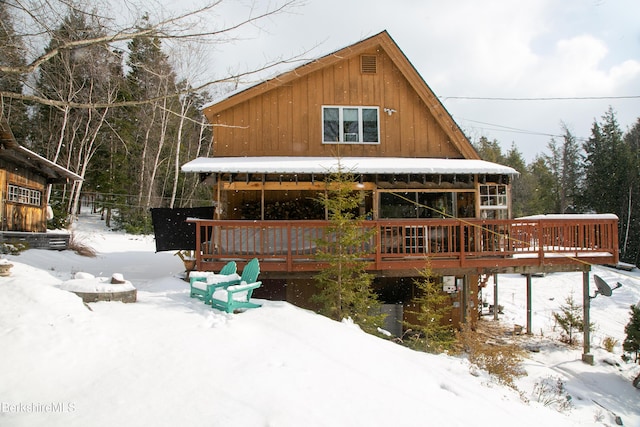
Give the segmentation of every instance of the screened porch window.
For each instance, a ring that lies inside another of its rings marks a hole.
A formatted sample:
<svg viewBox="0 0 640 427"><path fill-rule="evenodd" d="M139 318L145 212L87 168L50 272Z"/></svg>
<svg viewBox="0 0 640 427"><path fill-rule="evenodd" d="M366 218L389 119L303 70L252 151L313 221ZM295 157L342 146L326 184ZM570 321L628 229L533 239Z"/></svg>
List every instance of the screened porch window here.
<svg viewBox="0 0 640 427"><path fill-rule="evenodd" d="M446 218L455 212L455 199L453 193L431 192L401 192L396 191L392 192L382 192L380 195L380 218Z"/></svg>
<svg viewBox="0 0 640 427"><path fill-rule="evenodd" d="M378 107L352 107L328 106L322 108L323 120L323 143L344 143L349 144L356 143L375 144L379 143L379 111Z"/></svg>

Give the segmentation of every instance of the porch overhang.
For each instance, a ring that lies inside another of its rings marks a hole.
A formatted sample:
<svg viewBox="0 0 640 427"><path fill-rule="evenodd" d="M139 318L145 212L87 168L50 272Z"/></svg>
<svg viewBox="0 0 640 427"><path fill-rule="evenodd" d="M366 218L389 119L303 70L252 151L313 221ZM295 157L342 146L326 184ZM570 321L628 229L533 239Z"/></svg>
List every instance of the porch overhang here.
<svg viewBox="0 0 640 427"><path fill-rule="evenodd" d="M469 174L474 175L478 174L505 175L514 176L519 174L516 170L510 167L482 160L466 159L374 157L308 157L272 156L263 157L199 157L183 165L181 170L186 173L274 174L313 174L322 175L337 172L339 167L344 171L356 174L429 174L440 175Z"/></svg>

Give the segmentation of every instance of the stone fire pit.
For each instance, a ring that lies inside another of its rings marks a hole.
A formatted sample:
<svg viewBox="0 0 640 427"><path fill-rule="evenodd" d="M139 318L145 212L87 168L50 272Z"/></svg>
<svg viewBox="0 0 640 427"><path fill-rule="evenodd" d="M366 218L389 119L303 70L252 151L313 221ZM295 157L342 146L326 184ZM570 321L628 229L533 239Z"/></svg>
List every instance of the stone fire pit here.
<svg viewBox="0 0 640 427"><path fill-rule="evenodd" d="M136 302L137 296L137 290L131 283L123 278L122 274L118 273L113 274L110 278L102 277L96 277L88 273L79 272L74 275L74 279L63 282L60 288L74 293L82 298L84 303L104 301L120 301L126 303L132 303Z"/></svg>

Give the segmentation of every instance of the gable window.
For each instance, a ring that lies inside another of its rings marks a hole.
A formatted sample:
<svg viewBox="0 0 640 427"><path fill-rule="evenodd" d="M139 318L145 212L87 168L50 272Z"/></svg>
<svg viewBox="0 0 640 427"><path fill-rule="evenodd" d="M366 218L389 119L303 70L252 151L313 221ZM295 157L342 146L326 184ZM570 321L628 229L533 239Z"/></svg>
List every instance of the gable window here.
<svg viewBox="0 0 640 427"><path fill-rule="evenodd" d="M322 108L323 136L323 143L343 143L350 144L354 143L375 144L379 143L379 111L378 107L352 107L326 106Z"/></svg>
<svg viewBox="0 0 640 427"><path fill-rule="evenodd" d="M11 202L21 203L36 206L41 206L41 193L40 191L27 188L11 184L8 184L8 195L7 200Z"/></svg>

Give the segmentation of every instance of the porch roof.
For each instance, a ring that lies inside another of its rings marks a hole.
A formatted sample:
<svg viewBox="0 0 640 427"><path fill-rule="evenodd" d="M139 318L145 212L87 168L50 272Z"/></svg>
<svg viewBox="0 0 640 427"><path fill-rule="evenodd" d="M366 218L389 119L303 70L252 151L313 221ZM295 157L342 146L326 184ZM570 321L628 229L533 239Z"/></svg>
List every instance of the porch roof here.
<svg viewBox="0 0 640 427"><path fill-rule="evenodd" d="M508 175L518 175L517 171L513 168L482 160L466 159L376 157L345 157L338 159L334 157L300 157L278 156L266 156L264 157L199 157L183 165L181 170L186 173L227 173L302 174L325 174L337 171L339 161L343 170L357 174L487 174Z"/></svg>

